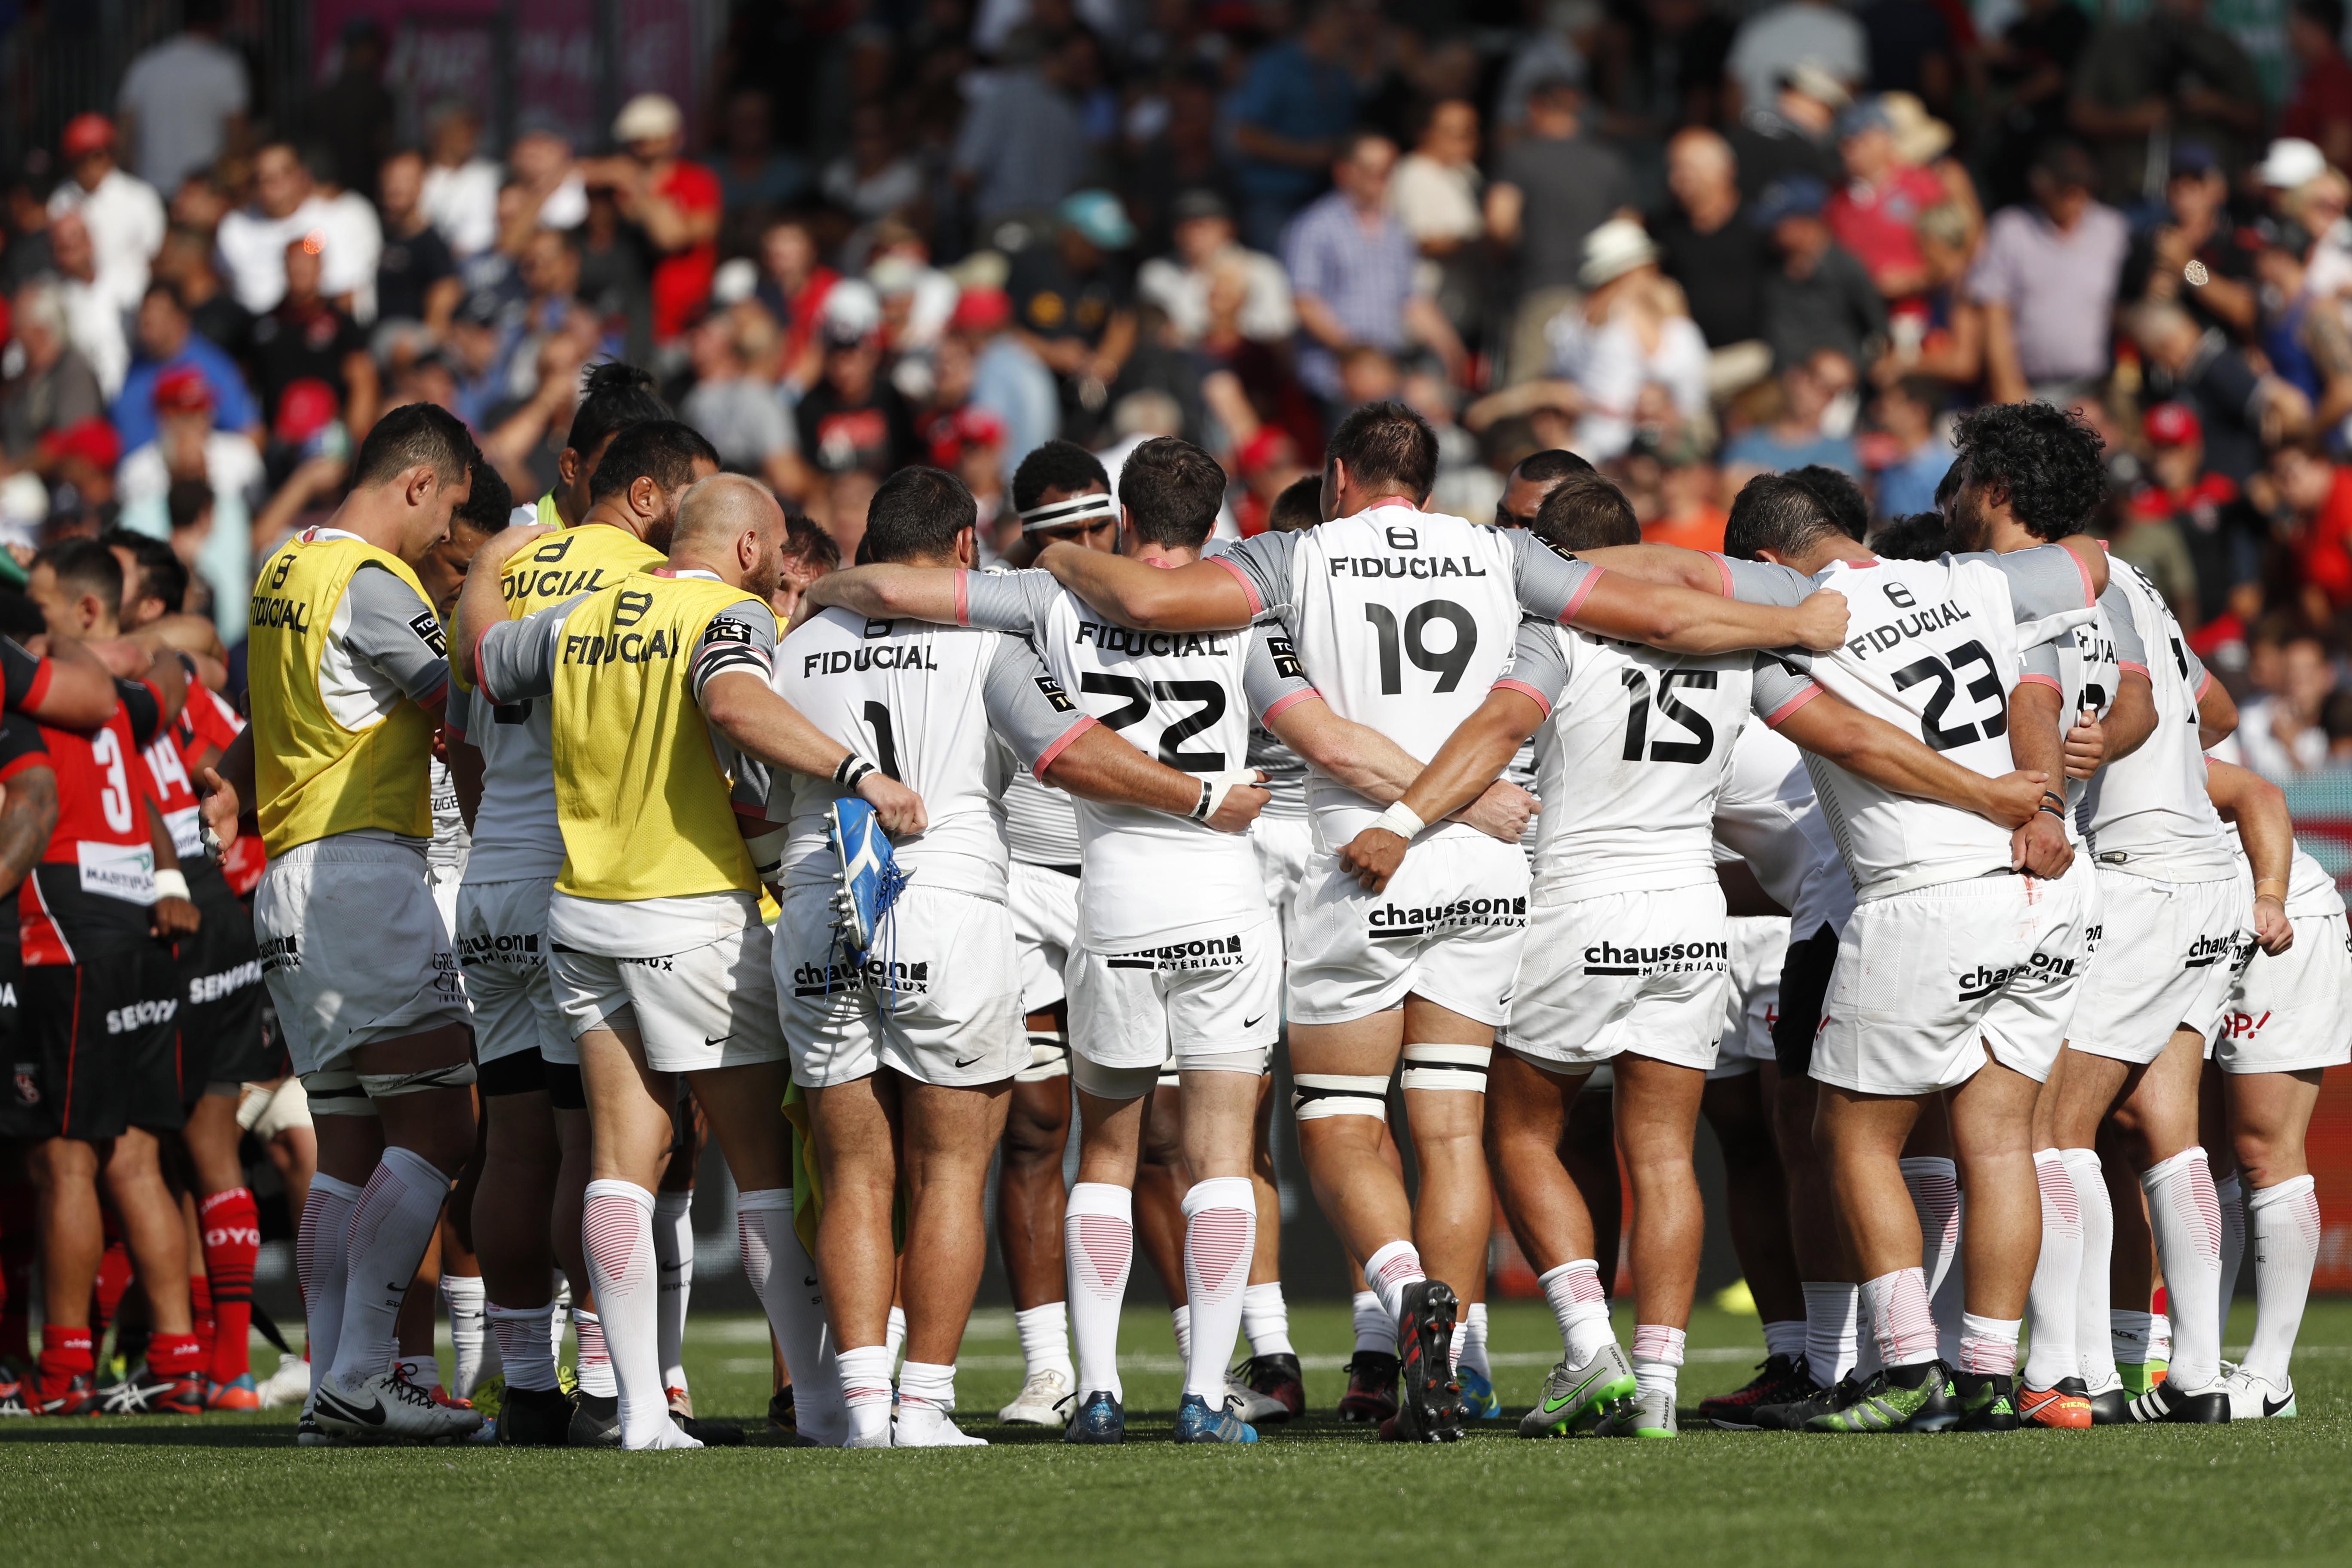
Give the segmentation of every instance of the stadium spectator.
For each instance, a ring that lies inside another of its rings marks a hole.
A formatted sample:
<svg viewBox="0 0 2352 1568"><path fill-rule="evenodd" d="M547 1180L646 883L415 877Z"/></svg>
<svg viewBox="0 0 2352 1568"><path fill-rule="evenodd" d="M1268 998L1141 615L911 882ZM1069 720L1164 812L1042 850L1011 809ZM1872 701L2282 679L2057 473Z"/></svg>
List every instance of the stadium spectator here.
<svg viewBox="0 0 2352 1568"><path fill-rule="evenodd" d="M153 385L152 440L124 453L117 480L121 525L132 531L166 541L177 538L169 504L174 484L200 480L212 494L211 527L194 553L194 569L208 584L219 611L218 628L226 642L241 640L253 582L251 518L266 478L262 455L248 434L219 426L211 389L204 374L191 364L167 371Z"/></svg>
<svg viewBox="0 0 2352 1568"><path fill-rule="evenodd" d="M1849 87L1869 80L1868 40L1864 28L1846 9L1827 0L1785 0L1749 16L1736 33L1726 65L1727 75L1747 106L1763 105L1771 100L1784 79L1801 66L1818 68Z"/></svg>
<svg viewBox="0 0 2352 1568"><path fill-rule="evenodd" d="M1764 276L1761 288L1762 333L1775 365L1784 368L1802 363L1826 349L1856 364L1866 362L1868 346L1885 334L1887 325L1886 304L1862 263L1837 243L1822 215L1828 194L1820 181L1798 174L1768 188L1750 213L1750 220L1769 235L1779 256L1778 265Z"/></svg>
<svg viewBox="0 0 2352 1568"><path fill-rule="evenodd" d="M1108 395L1137 344L1137 321L1118 256L1133 244L1137 234L1116 196L1106 190L1075 192L1060 204L1050 241L1031 245L1014 259L1007 283L1017 328L1025 344L1059 379L1064 426L1093 434L1108 407Z"/></svg>
<svg viewBox="0 0 2352 1568"><path fill-rule="evenodd" d="M1241 231L1246 244L1267 253L1282 248L1285 226L1316 194L1333 162L1345 153L1344 141L1357 123L1358 84L1342 58L1349 47L1351 12L1335 0L1317 0L1296 35L1263 49L1252 61L1225 110L1235 151L1234 179L1242 200Z"/></svg>
<svg viewBox="0 0 2352 1568"><path fill-rule="evenodd" d="M1833 365L1810 361L1788 365L1777 377L1778 406L1771 417L1727 442L1723 455L1724 465L1735 488L1758 472L1781 472L1818 464L1857 478L1863 470L1852 438L1830 434L1823 425L1835 394ZM1819 360L1833 362L1834 356L1825 353Z"/></svg>
<svg viewBox="0 0 2352 1568"><path fill-rule="evenodd" d="M2135 238L2125 262L2120 297L2128 302L2145 300L2179 304L2203 326L2217 327L2242 341L2254 330L2259 306L2252 256L2228 210L2229 181L2214 153L2202 143L2186 142L2172 150L2162 217Z"/></svg>
<svg viewBox="0 0 2352 1568"><path fill-rule="evenodd" d="M1060 399L1052 373L1012 326L1012 301L1002 289L975 289L961 294L949 329L970 351L972 360L971 403L992 415L1004 431L1004 471L1007 480L1023 456L1059 436Z"/></svg>
<svg viewBox="0 0 2352 1568"><path fill-rule="evenodd" d="M399 116L398 104L383 81L389 44L381 23L363 17L345 23L338 41L339 64L335 76L320 84L299 113L304 140L320 150L313 176L364 195L373 194L380 167L392 148Z"/></svg>
<svg viewBox="0 0 2352 1568"><path fill-rule="evenodd" d="M426 217L460 261L491 248L498 239L498 195L501 176L498 163L478 154L480 118L472 106L454 100L436 105L428 122L427 165L424 173L421 203Z"/></svg>
<svg viewBox="0 0 2352 1568"><path fill-rule="evenodd" d="M2129 202L2164 174L2163 149L2175 142L2197 142L2211 148L2228 171L2242 167L2262 127L2263 95L2254 66L2236 39L2209 18L2205 0L2158 0L2143 13L2110 20L2094 35L2074 84L2070 112L2074 130L2098 149L2097 189L2108 201Z"/></svg>
<svg viewBox="0 0 2352 1568"><path fill-rule="evenodd" d="M724 114L724 152L716 164L725 212L731 217L753 219L776 216L799 199L810 184L809 171L800 160L773 144L772 101L765 92L744 89L729 96Z"/></svg>
<svg viewBox="0 0 2352 1568"><path fill-rule="evenodd" d="M1963 288L1967 297L1983 308L1987 379L1997 401L2017 401L2032 395L2062 401L2103 379L2110 367L2109 324L2128 237L2123 216L2094 197L2095 172L2088 154L2073 143L2058 142L2038 154L2029 176L2032 203L2003 209L1991 218L1982 249Z"/></svg>
<svg viewBox="0 0 2352 1568"><path fill-rule="evenodd" d="M2189 405L2172 402L2150 408L2142 429L2149 448L2148 482L2132 493L2126 509L2136 528L2116 548L2129 559L2146 560L2150 577L2169 598L2181 591L2184 574L2189 592L2178 602L2183 624L2195 626L2224 613L2235 586L2256 578L2261 570L2266 530L2242 492L2238 479L2212 467L2205 425ZM2170 548L2160 532L2151 535L2141 531L2156 521L2168 524L2186 570L2170 563Z"/></svg>
<svg viewBox="0 0 2352 1568"><path fill-rule="evenodd" d="M2201 330L2179 306L2147 303L2128 311L2126 322L2143 355L2152 389L2176 397L2194 411L2200 427L2207 465L2240 483L2258 468L2266 427L2291 434L2307 425L2310 405L2297 390L2249 360L2216 330Z"/></svg>
<svg viewBox="0 0 2352 1568"><path fill-rule="evenodd" d="M711 442L727 469L761 476L782 494L799 495L807 488L798 460L794 426L766 373L776 361L776 334L772 319L754 304L713 310L690 331L688 344L695 383L677 406L679 416Z"/></svg>
<svg viewBox="0 0 2352 1568"><path fill-rule="evenodd" d="M195 331L175 285L160 279L148 285L137 314L135 355L110 415L127 449L136 449L154 437L155 389L161 377L184 366L195 368L207 386L217 425L257 438L262 417L236 361L222 348Z"/></svg>
<svg viewBox="0 0 2352 1568"><path fill-rule="evenodd" d="M2269 473L2279 498L2304 613L2314 625L2329 624L2352 605L2352 471L2338 464L2323 442L2306 436L2280 445L2270 458Z"/></svg>
<svg viewBox="0 0 2352 1568"><path fill-rule="evenodd" d="M2292 96L2281 112L2277 127L2280 135L2308 141L2320 148L2330 164L2339 168L2352 164L2352 62L2347 62L2342 47L2347 12L2341 0L2293 0L2286 17L2286 44L2298 68Z"/></svg>
<svg viewBox="0 0 2352 1568"><path fill-rule="evenodd" d="M245 59L220 40L227 8L226 0L187 0L182 11L184 30L144 50L131 62L117 97L117 112L135 172L152 190L175 193L192 174L205 169L234 145L252 99Z"/></svg>
<svg viewBox="0 0 2352 1568"><path fill-rule="evenodd" d="M1302 211L1284 238L1284 257L1301 327L1297 360L1299 380L1328 404L1340 399L1339 356L1360 343L1394 354L1414 342L1436 353L1452 372L1461 370L1466 352L1433 301L1414 289L1415 247L1386 205L1387 187L1397 156L1393 143L1375 133L1353 136L1331 170L1335 189Z"/></svg>
<svg viewBox="0 0 2352 1568"><path fill-rule="evenodd" d="M2302 630L2285 638L2278 649L2276 686L2243 707L2235 736L2249 767L2274 780L2285 780L2321 770L2340 758L2352 756L2352 736L2331 735L2330 719L2336 719L2338 676L2325 641L2315 633Z"/></svg>
<svg viewBox="0 0 2352 1568"><path fill-rule="evenodd" d="M276 309L287 288L284 260L288 244L316 234L323 248L330 216L314 192L310 174L291 144L280 141L261 147L254 160L253 201L221 218L215 243L236 301L257 317Z"/></svg>
<svg viewBox="0 0 2352 1568"><path fill-rule="evenodd" d="M957 137L951 163L958 184L968 193L983 237L993 224L1010 216L1039 214L1053 207L1088 178L1089 143L1072 94L1080 67L1076 35L1056 41L1026 28L1008 44L1007 69L996 75L971 108ZM919 185L921 174L896 155L889 117L877 104L861 111L856 191L871 217L906 202L905 195L866 193L887 170ZM828 194L839 201L846 193L828 174Z"/></svg>
<svg viewBox="0 0 2352 1568"><path fill-rule="evenodd" d="M146 287L150 267L165 237L165 212L154 188L121 168L116 161L116 131L104 115L86 113L68 121L60 137L59 152L70 173L51 195L47 207L53 219L69 211L79 213L88 228L100 285L127 310L133 309Z"/></svg>
<svg viewBox="0 0 2352 1568"><path fill-rule="evenodd" d="M1924 214L1945 198L1944 185L1934 174L1905 160L1898 151L1892 115L1883 101L1872 99L1859 101L1841 116L1838 126L1839 146L1846 179L1830 196L1822 215L1838 244L1863 263L1880 292L1892 301L1921 293L1931 280L1920 242L1919 223Z"/></svg>
<svg viewBox="0 0 2352 1568"><path fill-rule="evenodd" d="M1920 377L1903 377L1881 391L1875 409L1882 459L1871 464L1874 473L1874 515L1883 520L1937 509L1937 489L1951 466L1953 452L1935 426L1946 395L1940 384Z"/></svg>
<svg viewBox="0 0 2352 1568"><path fill-rule="evenodd" d="M1240 244L1228 205L1216 191L1202 189L1182 193L1169 208L1173 223L1173 254L1148 258L1138 270L1136 288L1139 301L1157 307L1167 319L1170 341L1183 348L1197 345L1209 331L1213 317L1229 316L1239 335L1261 342L1280 342L1297 330L1289 280L1278 260Z"/></svg>
<svg viewBox="0 0 2352 1568"><path fill-rule="evenodd" d="M1649 225L1660 248L1662 270L1682 287L1692 317L1718 362L1710 377L1717 393L1735 393L1769 372L1770 350L1763 339L1762 282L1774 263L1768 237L1743 208L1735 159L1727 141L1711 129L1694 127L1677 132L1667 145L1667 184L1674 205Z"/></svg>
<svg viewBox="0 0 2352 1568"><path fill-rule="evenodd" d="M129 347L124 330L124 316L131 304L119 297L113 285L100 279L92 239L81 213L68 211L51 220L49 237L55 276L67 315L71 341L97 376L102 391L110 399L119 393L129 365Z"/></svg>
<svg viewBox="0 0 2352 1568"><path fill-rule="evenodd" d="M317 389L324 389L330 418L339 419L355 445L372 425L379 405L379 373L362 331L344 310L322 296L323 260L316 237L304 236L288 243L282 259L284 285L280 302L254 323L251 353L257 394L274 442L297 447L327 421L317 416Z"/></svg>
<svg viewBox="0 0 2352 1568"><path fill-rule="evenodd" d="M383 214L383 247L376 266L375 294L380 327L409 322L422 326L429 342L441 340L464 289L449 244L431 223L425 198L427 169L423 154L405 149L383 160L377 180Z"/></svg>
<svg viewBox="0 0 2352 1568"><path fill-rule="evenodd" d="M62 289L53 280L42 279L19 289L11 304L14 336L5 383L0 385L0 449L12 464L31 460L44 439L104 418L106 401L97 376L71 339L71 323Z"/></svg>
<svg viewBox="0 0 2352 1568"><path fill-rule="evenodd" d="M685 119L675 101L659 93L642 93L625 105L613 124L613 138L625 149L625 154L583 166L583 181L612 190L622 216L642 232L657 258L651 271L652 332L657 346L677 337L695 310L708 299L715 268L722 199L718 179L707 166L682 157ZM541 227L573 226L552 221L543 208L539 220Z"/></svg>
<svg viewBox="0 0 2352 1568"><path fill-rule="evenodd" d="M1612 216L1631 216L1632 186L1622 159L1602 142L1583 131L1581 93L1571 80L1559 76L1536 83L1528 97L1526 133L1503 152L1486 197L1486 226L1493 243L1514 258L1508 334L1506 342L1509 377L1521 380L1538 374L1548 356L1543 337L1549 321L1576 299L1586 237Z"/></svg>

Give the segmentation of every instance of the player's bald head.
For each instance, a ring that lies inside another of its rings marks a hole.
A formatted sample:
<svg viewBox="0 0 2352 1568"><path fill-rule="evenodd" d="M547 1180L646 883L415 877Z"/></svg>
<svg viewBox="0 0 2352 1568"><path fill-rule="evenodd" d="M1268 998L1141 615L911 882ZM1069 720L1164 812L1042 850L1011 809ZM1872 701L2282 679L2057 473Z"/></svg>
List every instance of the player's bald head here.
<svg viewBox="0 0 2352 1568"><path fill-rule="evenodd" d="M712 569L724 580L765 598L778 581L787 525L781 504L764 484L745 475L720 473L705 478L688 488L679 505L669 553L674 566Z"/></svg>

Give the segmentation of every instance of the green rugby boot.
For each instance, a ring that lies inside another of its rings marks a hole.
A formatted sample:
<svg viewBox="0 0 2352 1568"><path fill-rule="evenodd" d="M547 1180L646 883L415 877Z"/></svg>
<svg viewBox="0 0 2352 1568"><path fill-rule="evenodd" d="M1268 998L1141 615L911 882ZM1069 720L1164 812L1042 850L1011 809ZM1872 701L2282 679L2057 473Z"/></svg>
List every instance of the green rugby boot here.
<svg viewBox="0 0 2352 1568"><path fill-rule="evenodd" d="M1873 1377L1854 1402L1843 1410L1813 1417L1805 1427L1813 1432L1877 1434L1945 1431L1961 1418L1961 1409L1949 1370L1939 1360L1920 1365L1885 1369Z"/></svg>
<svg viewBox="0 0 2352 1568"><path fill-rule="evenodd" d="M1603 1421L1630 1408L1638 1385L1622 1349L1612 1341L1607 1343L1582 1365L1571 1368L1564 1357L1549 1375L1537 1403L1521 1420L1518 1433L1524 1439L1588 1436Z"/></svg>

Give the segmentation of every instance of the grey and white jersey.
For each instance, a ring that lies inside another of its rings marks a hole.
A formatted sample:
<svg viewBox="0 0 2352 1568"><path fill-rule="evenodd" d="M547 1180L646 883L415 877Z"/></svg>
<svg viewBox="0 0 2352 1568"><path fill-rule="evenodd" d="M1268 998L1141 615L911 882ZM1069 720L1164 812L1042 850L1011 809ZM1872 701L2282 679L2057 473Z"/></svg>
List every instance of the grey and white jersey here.
<svg viewBox="0 0 2352 1568"><path fill-rule="evenodd" d="M1011 859L1024 864L1059 868L1076 867L1081 857L1075 801L1065 793L1042 783L1024 766L1019 766L1009 780L1003 797Z"/></svg>
<svg viewBox="0 0 2352 1568"><path fill-rule="evenodd" d="M1244 766L1253 723L1312 693L1281 629L1269 624L1238 632L1156 632L1131 629L1110 622L1045 572L966 574L961 605L967 624L1027 638L1078 707L1167 766L1203 777ZM1254 847L1245 837L1218 833L1201 823L1144 808L1082 800L1076 802L1082 849L1081 929L1089 943L1122 943L1174 935L1199 925L1265 913L1268 907Z"/></svg>
<svg viewBox="0 0 2352 1568"><path fill-rule="evenodd" d="M2126 664L2145 670L2145 657L2126 600L2112 580L2093 618L2047 634L2039 626L2020 627L2029 661L2026 680L2053 679L2061 692L2061 721L2071 727L2084 711L2104 721L2111 710ZM2083 806L2093 781L2066 778L2062 785L2067 805L2067 830L2070 842L2083 844L2087 831ZM2056 670L2037 672L2032 664L2044 647L2055 655Z"/></svg>
<svg viewBox="0 0 2352 1568"><path fill-rule="evenodd" d="M2168 881L2210 881L2233 877L2238 864L2228 834L2207 794L2198 703L2211 679L2190 649L2169 607L2144 574L2126 562L2110 558L2111 591L2120 589L2146 656L2144 670L2150 679L2157 714L2156 729L2139 748L2101 769L2084 802L2091 851L2103 866Z"/></svg>
<svg viewBox="0 0 2352 1568"><path fill-rule="evenodd" d="M920 835L895 841L897 860L912 882L1003 900L1009 858L1002 796L1016 760L1041 770L1094 721L1076 708L1023 639L993 631L905 620L873 620L831 607L797 624L775 657L772 688L819 728L921 795L929 825ZM838 864L828 837L828 808L845 793L828 781L779 773L768 793L767 817L791 825L783 862L785 887L834 884Z"/></svg>
<svg viewBox="0 0 2352 1568"><path fill-rule="evenodd" d="M1744 724L1734 745L1731 769L1716 798L1713 829L1718 857L1743 859L1769 896L1790 911L1792 930L1807 938L1825 925L1842 931L1855 904L1852 882L1820 803L1801 749L1766 724Z"/></svg>
<svg viewBox="0 0 2352 1568"><path fill-rule="evenodd" d="M1742 597L1794 605L1817 588L1834 589L1849 598L1851 616L1847 642L1826 655L1782 655L1782 668L1808 671L1823 688L1977 773L1992 778L2013 770L2008 737L2009 697L2026 671L2019 626L2066 616L2065 626L2090 619L2094 606L2086 571L2063 545L2005 553L1979 552L1925 562L1878 560L1835 563L1811 579L1780 565L1726 562ZM1925 886L2009 870L2011 835L1988 819L1937 803L1896 795L1821 757L1807 762L1859 898L1871 899Z"/></svg>
<svg viewBox="0 0 2352 1568"><path fill-rule="evenodd" d="M1557 621L1580 603L1601 573L1584 562L1565 559L1523 531L1501 531L1397 504L1381 505L1304 532L1262 533L1210 558L1236 575L1258 612L1276 616L1291 633L1306 675L1337 714L1377 731L1416 758L1428 759L1477 707L1507 663L1521 612ZM1321 843L1343 845L1376 817L1379 806L1319 773L1309 773L1309 796ZM1465 824L1444 823L1429 829L1429 840L1475 834Z"/></svg>

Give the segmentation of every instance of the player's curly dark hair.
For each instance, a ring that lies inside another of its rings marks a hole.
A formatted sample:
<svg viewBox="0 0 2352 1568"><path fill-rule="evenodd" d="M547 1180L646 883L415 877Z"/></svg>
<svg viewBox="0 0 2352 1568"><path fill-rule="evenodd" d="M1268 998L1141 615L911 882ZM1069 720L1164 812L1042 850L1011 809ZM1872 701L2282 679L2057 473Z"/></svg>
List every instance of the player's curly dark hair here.
<svg viewBox="0 0 2352 1568"><path fill-rule="evenodd" d="M2005 498L2011 513L2035 538L2052 542L2085 531L2107 493L2102 438L2082 416L2042 402L2028 402L1985 405L1960 417L1956 431L1957 464L1964 473L1963 483Z"/></svg>
<svg viewBox="0 0 2352 1568"><path fill-rule="evenodd" d="M1927 511L1895 518L1883 526L1870 542L1872 550L1882 558L1894 560L1933 561L1949 549L1946 521L1939 512Z"/></svg>
<svg viewBox="0 0 2352 1568"><path fill-rule="evenodd" d="M586 459L593 458L606 441L626 426L671 418L672 412L657 395L651 373L625 362L613 361L597 364L587 373L565 443Z"/></svg>

